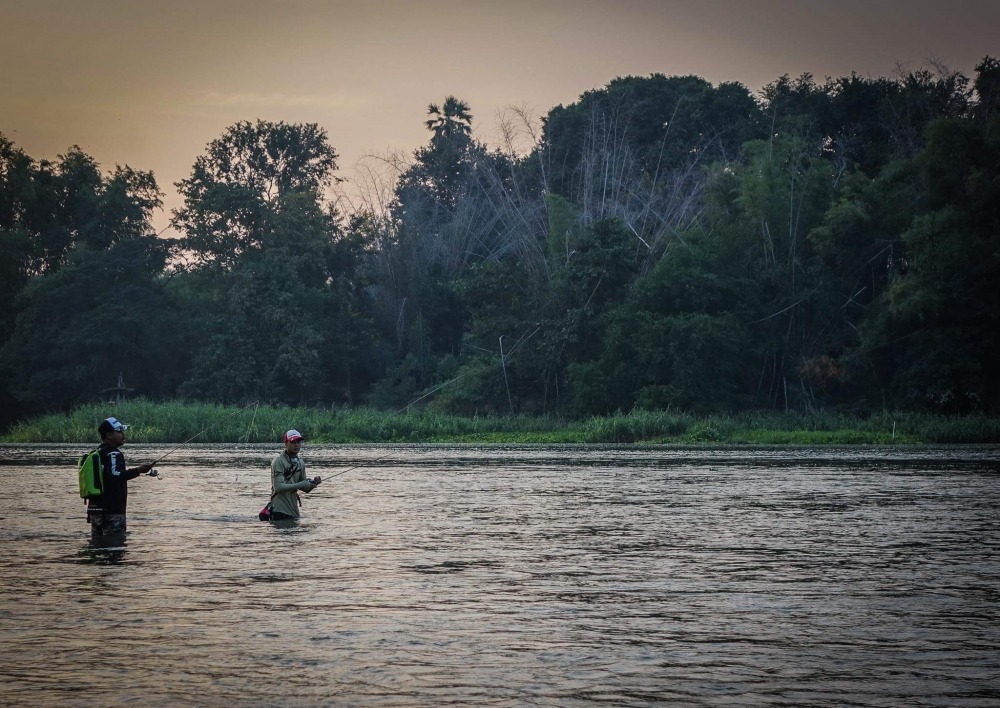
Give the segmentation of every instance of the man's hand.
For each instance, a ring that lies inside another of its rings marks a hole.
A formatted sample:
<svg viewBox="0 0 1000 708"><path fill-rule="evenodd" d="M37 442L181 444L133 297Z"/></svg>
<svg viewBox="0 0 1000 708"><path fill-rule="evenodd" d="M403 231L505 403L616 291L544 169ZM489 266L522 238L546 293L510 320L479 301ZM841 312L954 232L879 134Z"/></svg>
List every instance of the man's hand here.
<svg viewBox="0 0 1000 708"><path fill-rule="evenodd" d="M140 474L149 474L153 468L153 464L143 464L137 468Z"/></svg>
<svg viewBox="0 0 1000 708"><path fill-rule="evenodd" d="M321 482L321 477L318 475L311 480L313 486L314 487L318 486Z"/></svg>

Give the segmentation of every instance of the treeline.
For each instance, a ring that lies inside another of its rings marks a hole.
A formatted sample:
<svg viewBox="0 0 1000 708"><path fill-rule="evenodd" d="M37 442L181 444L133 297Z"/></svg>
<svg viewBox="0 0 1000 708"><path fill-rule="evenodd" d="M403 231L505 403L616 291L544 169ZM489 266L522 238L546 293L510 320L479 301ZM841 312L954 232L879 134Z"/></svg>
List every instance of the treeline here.
<svg viewBox="0 0 1000 708"><path fill-rule="evenodd" d="M778 79L755 96L739 83L711 84L695 76L624 77L547 113L538 129L524 113L509 114L500 148L476 140L469 106L452 96L428 109L428 141L387 180L371 179L350 209L334 199L338 157L324 130L315 125L240 121L209 145L177 187L185 202L171 217L180 239L157 238L150 219L163 197L152 174L124 166L104 174L92 158L74 147L55 161L36 161L0 134L0 403L11 419L117 394L235 404L251 402L314 406L427 407L445 413L516 413L578 417L636 410L839 410L865 414L885 408L996 414L1000 400L1000 61L987 56L971 79L957 72L920 70L894 78Z"/></svg>

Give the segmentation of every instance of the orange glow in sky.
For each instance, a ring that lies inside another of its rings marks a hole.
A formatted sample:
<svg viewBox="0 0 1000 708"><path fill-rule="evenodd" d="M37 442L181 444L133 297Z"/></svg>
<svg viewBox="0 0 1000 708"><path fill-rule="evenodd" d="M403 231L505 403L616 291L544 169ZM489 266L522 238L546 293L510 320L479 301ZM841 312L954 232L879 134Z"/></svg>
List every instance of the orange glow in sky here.
<svg viewBox="0 0 1000 708"><path fill-rule="evenodd" d="M153 171L164 194L165 210L155 218L160 229L180 202L173 184L189 175L196 156L229 126L241 119L315 123L323 127L340 157L340 176L351 180L363 155L413 150L428 139L423 123L428 104L452 94L470 105L477 137L491 143L497 136L497 114L509 105L527 106L537 117L620 75L693 74L715 83L738 80L754 92L783 74L812 73L818 80L855 73L865 76L894 76L898 68L919 69L934 61L970 75L983 55L1000 56L1000 2L981 0L533 0L0 0L0 132L35 159L54 159L76 143L107 171L120 164Z"/></svg>

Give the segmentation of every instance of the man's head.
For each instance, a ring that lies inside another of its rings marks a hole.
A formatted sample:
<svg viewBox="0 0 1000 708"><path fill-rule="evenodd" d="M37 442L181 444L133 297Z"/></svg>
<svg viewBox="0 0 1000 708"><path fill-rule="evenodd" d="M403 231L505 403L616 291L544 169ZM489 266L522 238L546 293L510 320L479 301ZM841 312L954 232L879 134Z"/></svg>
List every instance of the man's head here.
<svg viewBox="0 0 1000 708"><path fill-rule="evenodd" d="M105 441L118 445L123 444L126 432L129 426L120 422L114 417L109 417L100 423L97 430L101 437L102 442Z"/></svg>
<svg viewBox="0 0 1000 708"><path fill-rule="evenodd" d="M304 438L300 432L292 428L285 433L283 439L286 451L292 454L297 453Z"/></svg>

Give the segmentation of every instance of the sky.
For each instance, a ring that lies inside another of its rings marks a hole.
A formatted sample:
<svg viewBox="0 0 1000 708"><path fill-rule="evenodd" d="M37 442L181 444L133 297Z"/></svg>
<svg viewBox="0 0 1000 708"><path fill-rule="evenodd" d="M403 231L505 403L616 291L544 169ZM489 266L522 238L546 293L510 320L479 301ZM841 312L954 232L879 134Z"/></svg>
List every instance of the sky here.
<svg viewBox="0 0 1000 708"><path fill-rule="evenodd" d="M76 144L109 172L118 164L155 173L166 207L153 221L169 235L170 210L182 205L173 183L189 176L195 159L228 127L241 120L315 123L326 130L348 190L361 183L372 156L412 152L430 136L424 126L428 105L453 95L469 104L477 137L494 145L499 138L498 116L515 105L538 117L621 75L696 75L713 83L740 82L755 93L782 75L812 74L817 80L848 75L886 76L939 64L973 77L975 65L985 56L1000 56L1000 0L485 0L0 0L0 132L32 158L53 160Z"/></svg>

